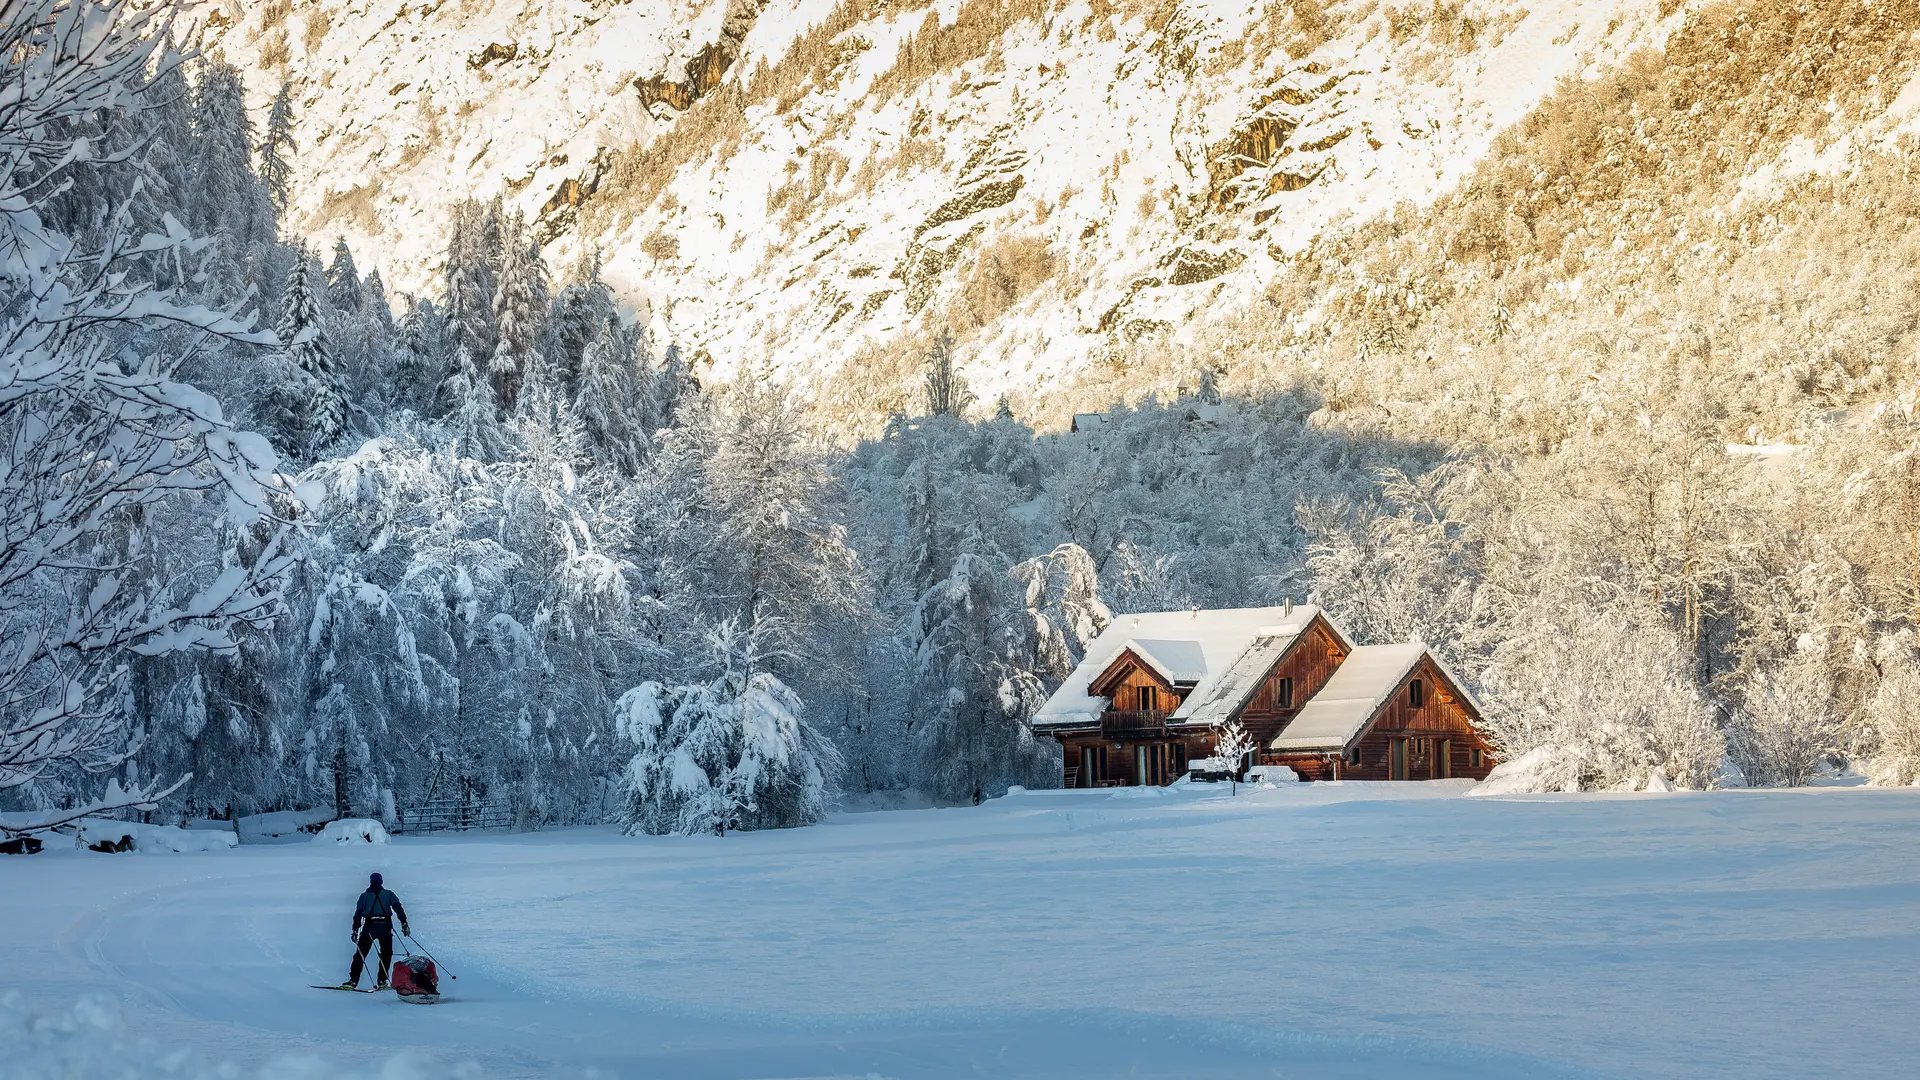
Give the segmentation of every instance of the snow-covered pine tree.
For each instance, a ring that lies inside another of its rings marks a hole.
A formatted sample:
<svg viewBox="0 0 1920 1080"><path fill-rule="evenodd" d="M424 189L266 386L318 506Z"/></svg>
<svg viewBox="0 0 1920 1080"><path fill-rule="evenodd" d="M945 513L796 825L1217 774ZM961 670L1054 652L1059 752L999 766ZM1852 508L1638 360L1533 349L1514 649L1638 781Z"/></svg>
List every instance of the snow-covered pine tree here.
<svg viewBox="0 0 1920 1080"><path fill-rule="evenodd" d="M344 388L328 345L315 286L317 260L302 249L296 258L283 295L282 315L276 329L290 362L310 380L305 401L297 405L297 449L304 455L314 455L345 433L346 409Z"/></svg>
<svg viewBox="0 0 1920 1080"><path fill-rule="evenodd" d="M553 334L555 355L552 359L561 371L565 386L571 391L577 390L580 373L588 349L601 335L606 325L617 320L616 306L611 290L601 278L601 259L596 247L575 272L576 279L563 288L557 300Z"/></svg>
<svg viewBox="0 0 1920 1080"><path fill-rule="evenodd" d="M328 300L333 310L344 313L358 314L363 306L362 283L349 248L344 237L338 237L334 246L332 258L325 271L325 277Z"/></svg>
<svg viewBox="0 0 1920 1080"><path fill-rule="evenodd" d="M215 60L203 66L195 95L194 128L194 189L191 201L193 227L202 234L220 237L224 258L219 265L235 268L227 273L227 288L237 288L241 278L237 271L252 245L272 243L274 232L274 212L263 187L252 170L252 124L245 105L245 88L237 68Z"/></svg>
<svg viewBox="0 0 1920 1080"><path fill-rule="evenodd" d="M369 272L363 280L361 293L364 311L371 314L383 333L391 335L397 332L386 288L380 271L376 268Z"/></svg>
<svg viewBox="0 0 1920 1080"><path fill-rule="evenodd" d="M275 211L284 214L288 206L292 176L292 160L297 150L293 132L294 117L291 80L283 79L269 110L264 137L259 148L258 176Z"/></svg>
<svg viewBox="0 0 1920 1080"><path fill-rule="evenodd" d="M701 388L678 344L670 342L665 349L661 366L652 381L651 399L656 428L673 427L682 423L682 404L700 395Z"/></svg>
<svg viewBox="0 0 1920 1080"><path fill-rule="evenodd" d="M711 430L700 434L708 449L701 502L718 544L711 557L728 603L724 615L756 628L756 638L791 661L805 655L811 631L825 615L858 610L860 574L832 506L833 483L816 448L809 446L799 410L784 388L762 382L733 387L720 406L709 414Z"/></svg>
<svg viewBox="0 0 1920 1080"><path fill-rule="evenodd" d="M1026 639L1019 651L1022 666L1032 677L1033 686L1056 686L1070 674L1090 644L1114 617L1100 597L1099 571L1090 555L1077 544L1062 544L1050 553L1018 563L1011 571L1014 580L1024 587Z"/></svg>
<svg viewBox="0 0 1920 1080"><path fill-rule="evenodd" d="M977 533L955 559L949 574L920 597L911 621L916 680L912 706L925 717L915 733L915 776L917 785L930 796L947 804L976 803L1004 793L1010 785L1039 786L1058 773L1058 750L1035 739L1025 721L1031 702L1019 684L1024 673L1005 661L1006 637L999 614L1004 566L965 548L979 546Z"/></svg>
<svg viewBox="0 0 1920 1080"><path fill-rule="evenodd" d="M492 311L498 335L488 372L503 410L511 414L516 409L522 389L536 366L545 362L538 347L550 306L545 267L534 239L529 235L523 214L518 214L503 228L501 265Z"/></svg>
<svg viewBox="0 0 1920 1080"><path fill-rule="evenodd" d="M0 115L0 252L0 296L35 298L0 341L0 432L9 463L0 473L0 516L10 532L0 552L0 743L0 803L42 805L68 797L76 809L35 822L27 831L85 814L155 805L163 791L110 779L106 799L88 798L89 778L118 770L130 755L124 709L131 658L201 650L232 652L239 626L271 620L280 610L278 583L287 566L276 531L246 557L216 547L177 560L179 575L155 573L158 552L213 540L225 526L253 531L267 513L276 460L265 440L230 428L217 402L174 377L206 341L272 346L273 337L138 276L153 254L184 259L205 247L175 221L134 221L129 205L102 207L97 243L61 233L44 213L67 179L122 159L123 146L79 146L71 136L105 111L136 117L159 104L146 96L155 6L136 0L22 0L0 6L0 82L12 95ZM145 522L163 510L172 512L167 533L150 534Z"/></svg>
<svg viewBox="0 0 1920 1080"><path fill-rule="evenodd" d="M498 336L492 313L497 281L496 268L489 251L489 211L485 204L468 199L454 206L444 272L444 303L441 311L445 325L442 346L447 352L448 367L443 377L457 372L461 349L470 357L492 358ZM458 400L442 403L446 409L458 408Z"/></svg>
<svg viewBox="0 0 1920 1080"><path fill-rule="evenodd" d="M823 818L842 764L837 750L807 721L802 699L776 676L760 668L756 634L727 621L709 633L709 649L719 672L711 680L668 687L650 680L621 696L615 710L615 732L638 748L622 775L622 824L629 833L697 835L735 829L787 828L811 824Z"/></svg>
<svg viewBox="0 0 1920 1080"><path fill-rule="evenodd" d="M577 387L572 404L573 415L582 428L592 457L630 475L637 471L645 457L647 448L646 435L634 423L646 412L636 395L637 376L631 350L631 338L613 321L601 324L600 332L588 346L577 379Z"/></svg>
<svg viewBox="0 0 1920 1080"><path fill-rule="evenodd" d="M459 403L445 422L456 454L482 462L502 461L513 455L512 437L501 421L491 382L480 372L470 356L462 351L458 368L442 389L442 397Z"/></svg>
<svg viewBox="0 0 1920 1080"><path fill-rule="evenodd" d="M430 301L421 301L408 294L405 311L395 324L394 347L390 354L393 368L388 377L396 408L410 408L423 414L431 410L438 388L441 368L434 324L434 310Z"/></svg>

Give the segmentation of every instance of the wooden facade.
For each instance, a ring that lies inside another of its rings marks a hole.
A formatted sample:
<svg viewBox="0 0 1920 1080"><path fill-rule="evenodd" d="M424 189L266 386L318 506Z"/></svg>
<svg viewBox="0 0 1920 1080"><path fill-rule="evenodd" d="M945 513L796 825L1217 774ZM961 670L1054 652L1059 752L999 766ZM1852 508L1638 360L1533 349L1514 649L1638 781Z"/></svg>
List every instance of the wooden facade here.
<svg viewBox="0 0 1920 1080"><path fill-rule="evenodd" d="M1484 779L1494 766L1493 750L1473 725L1477 718L1468 699L1430 657L1424 657L1393 691L1344 753L1308 754L1264 751L1261 764L1287 765L1307 780L1420 780L1457 778Z"/></svg>
<svg viewBox="0 0 1920 1080"><path fill-rule="evenodd" d="M1322 616L1316 615L1304 631L1275 663L1245 704L1240 707L1235 716L1259 745L1264 746L1273 739L1312 697L1322 689L1346 656L1346 647Z"/></svg>
<svg viewBox="0 0 1920 1080"><path fill-rule="evenodd" d="M1259 764L1289 766L1305 780L1414 780L1485 777L1494 764L1491 748L1474 727L1478 715L1468 694L1424 651L1344 748L1303 751L1258 750ZM1165 785L1185 774L1189 760L1212 756L1216 733L1210 725L1181 723L1173 718L1195 687L1172 682L1137 652L1124 648L1088 683L1088 692L1109 702L1097 723L1062 725L1046 732L1063 743L1066 787ZM1328 683L1350 654L1345 637L1317 613L1230 712L1262 748L1268 746Z"/></svg>

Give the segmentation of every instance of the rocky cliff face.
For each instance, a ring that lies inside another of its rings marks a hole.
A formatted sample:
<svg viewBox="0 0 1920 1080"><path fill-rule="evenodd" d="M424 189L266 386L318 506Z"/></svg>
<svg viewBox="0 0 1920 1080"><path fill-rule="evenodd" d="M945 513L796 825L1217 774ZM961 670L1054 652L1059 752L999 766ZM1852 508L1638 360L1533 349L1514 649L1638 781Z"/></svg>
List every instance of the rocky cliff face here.
<svg viewBox="0 0 1920 1080"><path fill-rule="evenodd" d="M1659 44L1677 14L1652 0L1433 3L1224 0L693 0L675 5L598 0L222 0L202 5L212 48L245 67L260 98L291 77L301 109L295 226L319 238L341 234L402 289L430 288L453 201L497 194L539 221L556 258L597 246L625 299L662 316L720 377L764 369L813 387L835 384L874 410L905 403L912 359L939 328L952 329L976 392L1037 399L1117 353L1190 336L1197 325L1255 302L1280 264L1329 231L1447 191L1562 78L1611 65L1637 47Z"/></svg>

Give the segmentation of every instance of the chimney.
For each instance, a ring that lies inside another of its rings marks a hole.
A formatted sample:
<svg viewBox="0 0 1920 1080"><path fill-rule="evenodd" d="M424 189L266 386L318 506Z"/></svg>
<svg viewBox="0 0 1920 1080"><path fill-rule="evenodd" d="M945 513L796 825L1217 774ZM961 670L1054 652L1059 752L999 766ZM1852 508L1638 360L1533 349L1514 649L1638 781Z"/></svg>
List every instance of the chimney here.
<svg viewBox="0 0 1920 1080"><path fill-rule="evenodd" d="M1283 612L1283 616L1291 616L1294 606L1293 600L1289 597L1284 601Z"/></svg>

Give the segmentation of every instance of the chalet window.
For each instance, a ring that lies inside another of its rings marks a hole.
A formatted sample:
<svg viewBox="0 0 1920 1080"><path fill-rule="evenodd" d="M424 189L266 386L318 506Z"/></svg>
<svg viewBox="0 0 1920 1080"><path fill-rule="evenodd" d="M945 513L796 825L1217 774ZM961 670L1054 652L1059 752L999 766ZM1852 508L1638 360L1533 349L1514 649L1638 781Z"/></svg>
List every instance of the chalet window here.
<svg viewBox="0 0 1920 1080"><path fill-rule="evenodd" d="M1275 680L1273 693L1275 707L1282 709L1287 709L1293 707L1293 680L1290 676Z"/></svg>
<svg viewBox="0 0 1920 1080"><path fill-rule="evenodd" d="M1345 759L1348 764L1355 767L1359 767L1362 763L1362 752L1359 745L1355 745L1346 752Z"/></svg>
<svg viewBox="0 0 1920 1080"><path fill-rule="evenodd" d="M1479 748L1474 748L1469 750L1469 759L1470 767L1476 769L1481 768L1483 764L1482 752Z"/></svg>
<svg viewBox="0 0 1920 1080"><path fill-rule="evenodd" d="M1424 703L1424 687L1423 680L1416 679L1411 682L1409 689L1409 705L1414 708L1421 708Z"/></svg>
<svg viewBox="0 0 1920 1080"><path fill-rule="evenodd" d="M1139 687L1138 694L1138 708L1144 711L1154 711L1157 707L1157 688L1149 686Z"/></svg>

